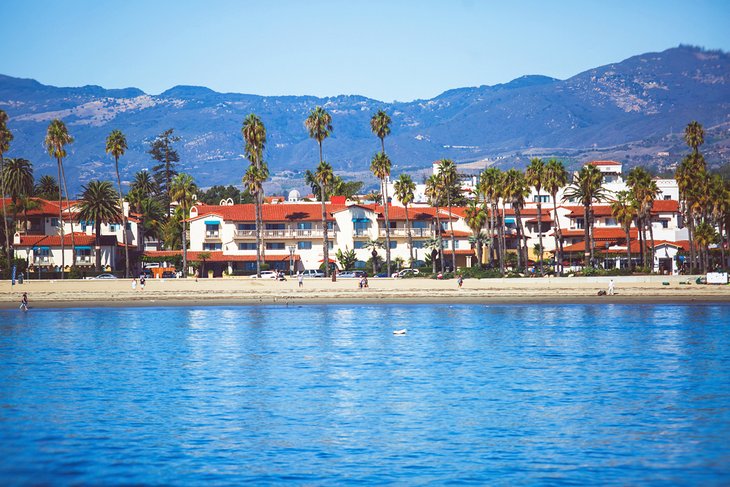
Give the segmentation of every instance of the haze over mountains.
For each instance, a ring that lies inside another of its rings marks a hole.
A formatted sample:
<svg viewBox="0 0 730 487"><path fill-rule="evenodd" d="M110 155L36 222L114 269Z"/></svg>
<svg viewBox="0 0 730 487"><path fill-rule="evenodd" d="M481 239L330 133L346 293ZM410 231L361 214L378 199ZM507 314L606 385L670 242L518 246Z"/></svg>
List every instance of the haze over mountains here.
<svg viewBox="0 0 730 487"><path fill-rule="evenodd" d="M68 180L75 190L90 179L112 179L114 161L104 153L104 138L117 127L126 134L130 149L121 161L127 181L136 171L154 165L146 152L153 137L171 127L182 139L177 145L182 160L178 169L192 174L200 185L239 184L246 164L240 130L243 117L252 112L260 116L267 128L268 144L265 155L273 174L293 170L294 176L317 165L317 144L309 138L303 122L311 109L322 104L333 116L334 133L324 144L325 158L343 175L367 171L372 156L379 148L379 142L370 131L369 119L377 109L385 109L393 118L392 135L386 139L386 148L394 164L394 174L428 168L435 159L450 158L474 170L483 168L488 161L504 167L523 167L533 155L562 157L570 166L595 158L614 158L632 165L638 163L668 171L687 151L681 136L685 124L697 119L708 131L703 149L711 166L730 161L730 53L682 46L658 53L643 54L562 80L541 76L525 76L504 84L450 90L430 100L387 103L358 96L313 97L309 96L263 96L216 92L204 87L176 86L158 95L149 95L135 88L109 90L96 86L65 88L46 86L36 81L0 75L0 107L10 115L9 126L15 137L7 157L25 157L33 162L36 174L55 174L55 163L44 151L43 140L48 123L54 118L64 119L74 139L66 163Z"/></svg>

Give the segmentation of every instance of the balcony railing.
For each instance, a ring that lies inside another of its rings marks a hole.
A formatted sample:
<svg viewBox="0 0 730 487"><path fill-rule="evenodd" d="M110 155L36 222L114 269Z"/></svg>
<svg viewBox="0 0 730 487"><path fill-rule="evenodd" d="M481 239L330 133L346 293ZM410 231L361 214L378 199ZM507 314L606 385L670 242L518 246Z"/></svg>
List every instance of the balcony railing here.
<svg viewBox="0 0 730 487"><path fill-rule="evenodd" d="M412 237L417 238L431 238L435 236L433 229L429 228L412 228L411 233ZM408 237L408 230L405 228L390 228L390 236L395 237ZM386 233L386 229L382 228L379 231L379 237L385 237Z"/></svg>
<svg viewBox="0 0 730 487"><path fill-rule="evenodd" d="M262 237L267 239L274 238L290 238L294 239L307 238L323 238L323 231L320 229L285 229L283 230L262 230ZM256 230L236 230L234 233L234 238L241 239L254 239L256 236ZM333 236L334 230L330 229L328 233Z"/></svg>
<svg viewBox="0 0 730 487"><path fill-rule="evenodd" d="M42 266L47 266L54 265L52 256L36 256L33 260L33 264L35 265Z"/></svg>
<svg viewBox="0 0 730 487"><path fill-rule="evenodd" d="M205 239L208 240L220 240L220 232L216 230L217 231L206 231L205 235Z"/></svg>

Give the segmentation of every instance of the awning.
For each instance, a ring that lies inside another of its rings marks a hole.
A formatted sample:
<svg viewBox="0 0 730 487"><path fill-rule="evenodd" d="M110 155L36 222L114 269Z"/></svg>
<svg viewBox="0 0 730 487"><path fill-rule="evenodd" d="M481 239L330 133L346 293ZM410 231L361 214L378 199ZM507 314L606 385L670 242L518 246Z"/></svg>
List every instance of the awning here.
<svg viewBox="0 0 730 487"><path fill-rule="evenodd" d="M220 225L220 221L216 220L206 220L204 223L207 225Z"/></svg>
<svg viewBox="0 0 730 487"><path fill-rule="evenodd" d="M91 246L75 246L75 249L80 250L91 250Z"/></svg>
<svg viewBox="0 0 730 487"><path fill-rule="evenodd" d="M363 223L368 222L371 220L367 218L354 218L353 217L352 222Z"/></svg>
<svg viewBox="0 0 730 487"><path fill-rule="evenodd" d="M507 224L512 224L516 223L516 219L515 218L511 218L507 217L509 218L505 218L504 221Z"/></svg>

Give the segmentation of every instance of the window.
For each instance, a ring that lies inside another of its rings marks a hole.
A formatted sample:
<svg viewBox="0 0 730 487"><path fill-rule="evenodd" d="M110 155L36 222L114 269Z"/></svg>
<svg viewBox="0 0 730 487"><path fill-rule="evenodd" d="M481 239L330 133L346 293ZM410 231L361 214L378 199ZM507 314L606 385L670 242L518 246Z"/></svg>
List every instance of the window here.
<svg viewBox="0 0 730 487"><path fill-rule="evenodd" d="M109 224L109 231L112 232L117 232L118 228L118 226L119 225L111 223L113 224Z"/></svg>
<svg viewBox="0 0 730 487"><path fill-rule="evenodd" d="M300 230L311 230L312 228L312 223L310 222L298 222L297 225L297 229Z"/></svg>
<svg viewBox="0 0 730 487"><path fill-rule="evenodd" d="M395 221L389 221L389 228L392 229L396 229L397 227L397 222Z"/></svg>
<svg viewBox="0 0 730 487"><path fill-rule="evenodd" d="M334 230L334 223L333 221L329 221L328 220L327 225L328 230Z"/></svg>
<svg viewBox="0 0 730 487"><path fill-rule="evenodd" d="M126 230L131 230L131 222L128 221L126 224Z"/></svg>
<svg viewBox="0 0 730 487"><path fill-rule="evenodd" d="M297 249L302 250L311 250L312 248L312 242L310 241L301 241L297 242Z"/></svg>
<svg viewBox="0 0 730 487"><path fill-rule="evenodd" d="M206 232L216 232L218 231L219 225L217 224L206 224Z"/></svg>
<svg viewBox="0 0 730 487"><path fill-rule="evenodd" d="M331 240L329 240L328 243L328 250L333 250L334 244L335 243Z"/></svg>
<svg viewBox="0 0 730 487"><path fill-rule="evenodd" d="M285 230L287 226L283 223L267 223L264 227L268 230Z"/></svg>
<svg viewBox="0 0 730 487"><path fill-rule="evenodd" d="M422 240L414 240L413 243L413 248L416 249L416 248L419 249L426 247L425 246L426 241Z"/></svg>
<svg viewBox="0 0 730 487"><path fill-rule="evenodd" d="M269 250L285 250L285 244L282 242L266 242L266 249Z"/></svg>
<svg viewBox="0 0 730 487"><path fill-rule="evenodd" d="M663 198L665 200L671 200L671 195L664 195Z"/></svg>
<svg viewBox="0 0 730 487"><path fill-rule="evenodd" d="M397 241L393 240L391 240L390 243L390 249L396 249L397 247Z"/></svg>
<svg viewBox="0 0 730 487"><path fill-rule="evenodd" d="M533 200L534 202L547 203L549 202L549 195L534 195Z"/></svg>
<svg viewBox="0 0 730 487"><path fill-rule="evenodd" d="M238 224L237 226L237 230L254 230L256 229L256 225L254 224L250 224L246 223L244 224Z"/></svg>
<svg viewBox="0 0 730 487"><path fill-rule="evenodd" d="M605 221L605 225L608 226L616 226L617 224L617 220L614 218L606 218Z"/></svg>
<svg viewBox="0 0 730 487"><path fill-rule="evenodd" d="M91 247L76 247L76 258L77 262L82 263L87 263L85 264L91 263Z"/></svg>
<svg viewBox="0 0 730 487"><path fill-rule="evenodd" d="M584 229L584 219L582 218L577 218L576 221L576 228L579 229Z"/></svg>
<svg viewBox="0 0 730 487"><path fill-rule="evenodd" d="M52 218L50 219L51 223L51 226L58 227L59 225L59 219L57 218Z"/></svg>
<svg viewBox="0 0 730 487"><path fill-rule="evenodd" d="M354 241L354 249L361 249L365 248L365 242L363 241Z"/></svg>
<svg viewBox="0 0 730 487"><path fill-rule="evenodd" d="M238 246L238 250L256 250L256 243L252 242L247 242L245 243L239 243Z"/></svg>
<svg viewBox="0 0 730 487"><path fill-rule="evenodd" d="M417 229L424 229L428 228L429 225L427 221L416 221L412 222L412 228Z"/></svg>
<svg viewBox="0 0 730 487"><path fill-rule="evenodd" d="M666 229L669 228L669 220L660 220L660 222L662 226L662 228Z"/></svg>
<svg viewBox="0 0 730 487"><path fill-rule="evenodd" d="M203 246L203 250L206 251L218 251L222 249L222 244L220 243L204 243Z"/></svg>

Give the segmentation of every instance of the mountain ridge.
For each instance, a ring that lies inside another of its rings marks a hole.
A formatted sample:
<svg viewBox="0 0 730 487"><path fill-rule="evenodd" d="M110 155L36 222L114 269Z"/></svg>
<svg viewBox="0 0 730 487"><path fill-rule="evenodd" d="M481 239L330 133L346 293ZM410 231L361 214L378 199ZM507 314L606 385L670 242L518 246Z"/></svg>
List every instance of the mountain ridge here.
<svg viewBox="0 0 730 487"><path fill-rule="evenodd" d="M540 75L525 75L506 83L450 89L428 100L385 102L357 95L340 95L322 98L306 95L268 96L238 93L220 93L203 86L177 85L155 96L133 87L106 90L100 86L58 87L44 85L34 80L0 75L0 107L10 115L9 126L15 136L8 157L25 157L33 161L37 174L52 173L54 163L43 151L42 142L48 122L53 118L63 118L76 140L69 148L67 171L77 186L95 178L110 178L114 168L104 150L104 138L116 127L126 133L130 149L122 159L129 180L134 171L154 165L145 151L154 136L171 127L180 137L181 170L191 172L201 185L239 182L245 164L240 129L243 118L252 111L262 118L269 134L266 155L272 174L291 170L295 175L318 162L317 144L309 138L303 123L309 111L320 103L332 114L334 131L324 144L325 157L344 175L367 173L371 156L379 149L379 140L370 132L369 119L377 109L387 109L393 120L391 136L386 139L386 148L394 163L394 173L427 169L433 160L449 157L474 169L487 163L523 167L531 155L564 157L572 165L594 156L619 158L629 165L639 163L667 170L684 149L680 133L688 122L697 118L709 131L705 151L711 165L728 162L730 134L730 54L682 45L662 52L641 54L619 62L593 68L563 80Z"/></svg>

